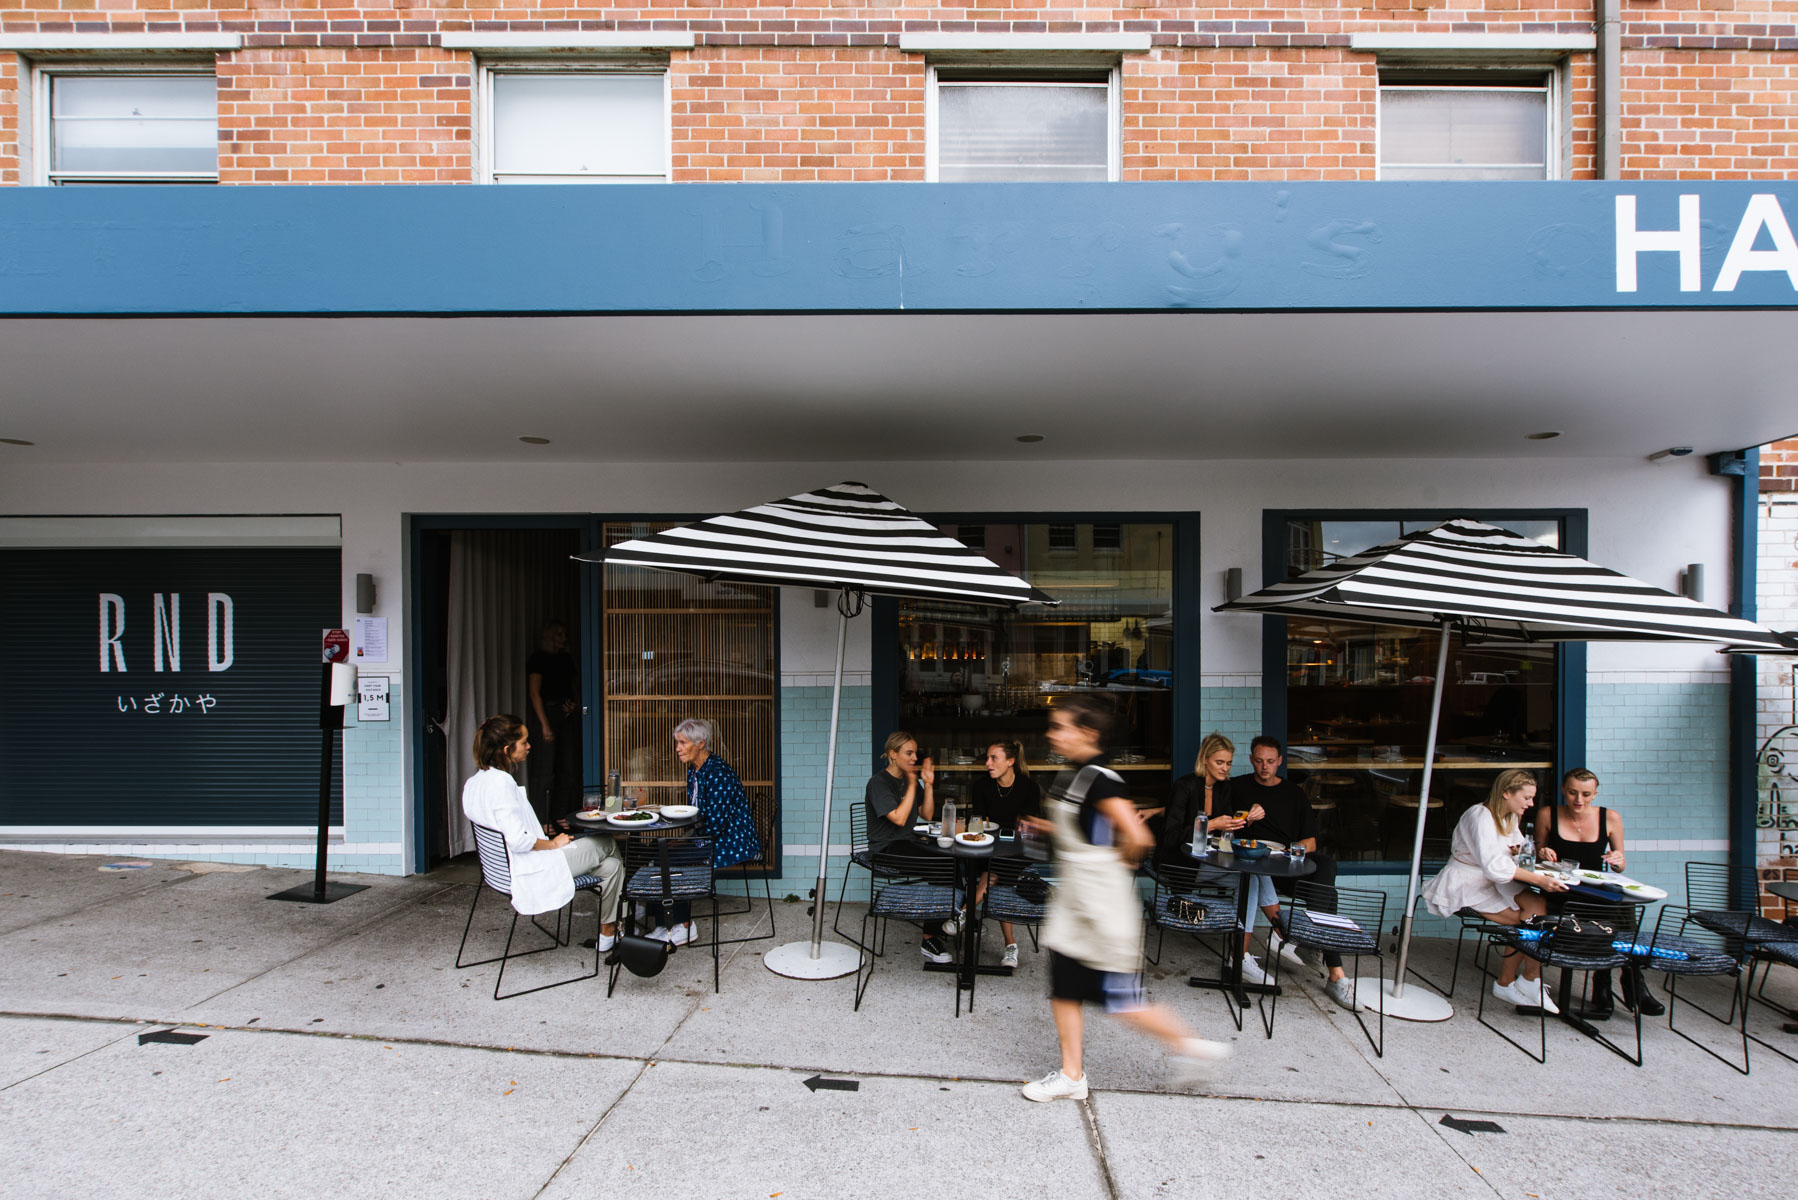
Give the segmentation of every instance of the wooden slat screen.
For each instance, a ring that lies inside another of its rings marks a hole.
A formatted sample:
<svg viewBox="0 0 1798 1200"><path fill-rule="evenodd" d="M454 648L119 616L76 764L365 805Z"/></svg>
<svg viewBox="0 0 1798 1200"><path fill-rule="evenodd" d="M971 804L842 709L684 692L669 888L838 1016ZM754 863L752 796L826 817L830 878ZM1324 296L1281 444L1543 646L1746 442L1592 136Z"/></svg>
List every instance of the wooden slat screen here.
<svg viewBox="0 0 1798 1200"><path fill-rule="evenodd" d="M685 802L685 770L674 754L673 726L689 717L709 720L717 733L713 748L738 771L761 831L775 830L776 678L773 588L709 581L641 567L603 567L604 757L605 771L619 770L625 790L652 804ZM668 529L668 524L616 522L603 525L604 546ZM778 847L766 846L762 867L779 868Z"/></svg>

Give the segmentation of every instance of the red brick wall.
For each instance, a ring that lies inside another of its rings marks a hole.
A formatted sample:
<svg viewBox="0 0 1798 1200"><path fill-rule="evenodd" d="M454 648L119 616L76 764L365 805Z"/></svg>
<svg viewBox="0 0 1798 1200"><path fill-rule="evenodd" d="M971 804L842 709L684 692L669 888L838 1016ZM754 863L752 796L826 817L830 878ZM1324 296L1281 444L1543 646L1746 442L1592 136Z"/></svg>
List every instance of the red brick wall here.
<svg viewBox="0 0 1798 1200"><path fill-rule="evenodd" d="M463 183L473 181L471 71L467 56L432 48L318 49L251 49L218 57L220 183Z"/></svg>
<svg viewBox="0 0 1798 1200"><path fill-rule="evenodd" d="M674 181L920 181L925 178L925 65L921 57L889 49L703 48L673 57L671 67Z"/></svg>
<svg viewBox="0 0 1798 1200"><path fill-rule="evenodd" d="M1123 68L1123 178L1127 180L1317 180L1370 178L1374 168L1374 123L1378 78L1372 56L1335 49L1248 49L1203 53L1163 50L1125 57Z"/></svg>
<svg viewBox="0 0 1798 1200"><path fill-rule="evenodd" d="M18 57L0 53L0 185L20 184L19 131L20 110L19 91L21 76Z"/></svg>
<svg viewBox="0 0 1798 1200"><path fill-rule="evenodd" d="M221 179L227 182L473 181L473 57L436 48L441 32L542 30L692 32L700 48L670 55L676 180L910 180L924 177L924 57L897 50L902 32L1144 33L1154 49L1123 56L1126 179L1318 179L1372 177L1375 57L1347 49L1354 31L1590 33L1589 0L1295 0L1203 8L1136 0L1061 5L863 7L822 1L810 7L703 5L664 0L474 7L450 0L380 7L251 1L242 7L208 7L205 0L13 0L0 29L37 32L233 32L246 49L218 57L221 94ZM1785 177L1798 170L1798 17L1787 0L1624 0L1624 165L1626 178ZM1574 178L1592 178L1595 117L1592 55L1573 55L1570 64ZM0 184L19 182L16 57L0 52Z"/></svg>
<svg viewBox="0 0 1798 1200"><path fill-rule="evenodd" d="M1762 450L1760 458L1760 483L1759 490L1763 493L1798 491L1798 437L1773 443Z"/></svg>

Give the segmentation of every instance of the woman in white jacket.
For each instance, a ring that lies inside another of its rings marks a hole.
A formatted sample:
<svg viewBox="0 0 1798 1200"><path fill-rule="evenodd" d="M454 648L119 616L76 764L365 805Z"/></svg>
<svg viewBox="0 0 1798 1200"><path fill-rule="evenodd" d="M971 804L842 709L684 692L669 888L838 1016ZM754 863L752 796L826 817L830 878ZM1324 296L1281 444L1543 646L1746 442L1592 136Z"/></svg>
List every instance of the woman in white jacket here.
<svg viewBox="0 0 1798 1200"><path fill-rule="evenodd" d="M1497 775L1484 804L1468 809L1458 822L1453 835L1450 862L1423 887L1422 896L1430 910L1440 916L1452 917L1465 908L1496 924L1514 926L1547 910L1542 896L1523 892L1526 884L1551 892L1565 890L1566 884L1559 875L1520 868L1515 858L1524 841L1519 819L1533 806L1538 784L1530 771L1512 768ZM1495 997L1522 1006L1540 1006L1552 1013L1559 1011L1540 985L1540 963L1515 951L1506 951L1493 991ZM1525 979L1516 981L1520 968Z"/></svg>
<svg viewBox="0 0 1798 1200"><path fill-rule="evenodd" d="M465 784L462 800L465 815L474 823L498 830L506 842L511 876L511 902L516 911L527 916L559 909L573 898L575 875L592 874L601 878L601 923L598 950L610 950L615 937L624 870L610 837L551 835L539 823L526 793L511 772L525 763L531 750L525 724L515 715L501 714L486 719L475 734L473 754L478 770Z"/></svg>

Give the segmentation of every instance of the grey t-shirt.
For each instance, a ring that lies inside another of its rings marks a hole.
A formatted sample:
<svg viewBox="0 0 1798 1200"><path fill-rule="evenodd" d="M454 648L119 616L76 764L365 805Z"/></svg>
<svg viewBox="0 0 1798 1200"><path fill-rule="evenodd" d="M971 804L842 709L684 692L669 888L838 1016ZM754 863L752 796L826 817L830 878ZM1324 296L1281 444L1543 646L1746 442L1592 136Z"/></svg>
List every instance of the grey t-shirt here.
<svg viewBox="0 0 1798 1200"><path fill-rule="evenodd" d="M905 794L908 781L902 776L897 778L883 770L875 773L868 782L865 792L866 815L870 850L880 851L896 843L911 841L913 836L910 831L911 826L921 820L922 783L915 790L911 818L904 826L894 825L886 816L900 806Z"/></svg>

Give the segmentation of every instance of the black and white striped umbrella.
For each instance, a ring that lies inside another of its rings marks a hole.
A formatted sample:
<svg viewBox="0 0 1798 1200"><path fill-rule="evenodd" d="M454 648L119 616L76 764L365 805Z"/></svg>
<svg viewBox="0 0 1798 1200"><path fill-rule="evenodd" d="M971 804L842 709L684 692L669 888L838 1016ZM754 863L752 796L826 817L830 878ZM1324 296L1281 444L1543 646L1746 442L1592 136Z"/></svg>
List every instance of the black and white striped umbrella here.
<svg viewBox="0 0 1798 1200"><path fill-rule="evenodd" d="M845 975L859 966L861 950L822 941L828 858L848 619L861 612L863 596L874 595L1010 607L1031 603L1053 605L1059 602L862 483L845 482L672 529L576 557L609 565L654 568L728 582L840 589L838 634L810 940L776 947L762 956L765 967L791 978L822 979Z"/></svg>
<svg viewBox="0 0 1798 1200"><path fill-rule="evenodd" d="M1446 619L1473 641L1576 641L1629 640L1711 642L1775 652L1792 649L1798 641L1504 529L1468 519L1455 519L1332 563L1219 606L1218 610L1345 620L1373 624L1438 628Z"/></svg>
<svg viewBox="0 0 1798 1200"><path fill-rule="evenodd" d="M1459 629L1467 641L1532 642L1630 640L1718 643L1740 650L1788 651L1798 640L1692 601L1501 528L1463 518L1408 535L1218 606L1216 610L1373 624L1436 628L1441 631L1419 795L1429 797L1441 710L1450 631ZM1362 995L1363 1004L1406 1019L1442 1020L1453 1014L1448 1003L1405 993L1405 980L1429 805L1419 802L1395 975L1379 992Z"/></svg>
<svg viewBox="0 0 1798 1200"><path fill-rule="evenodd" d="M675 528L578 557L617 566L641 566L698 575L714 580L838 589L874 595L937 599L1013 607L1026 603L1054 604L1058 601L861 483L845 482Z"/></svg>

